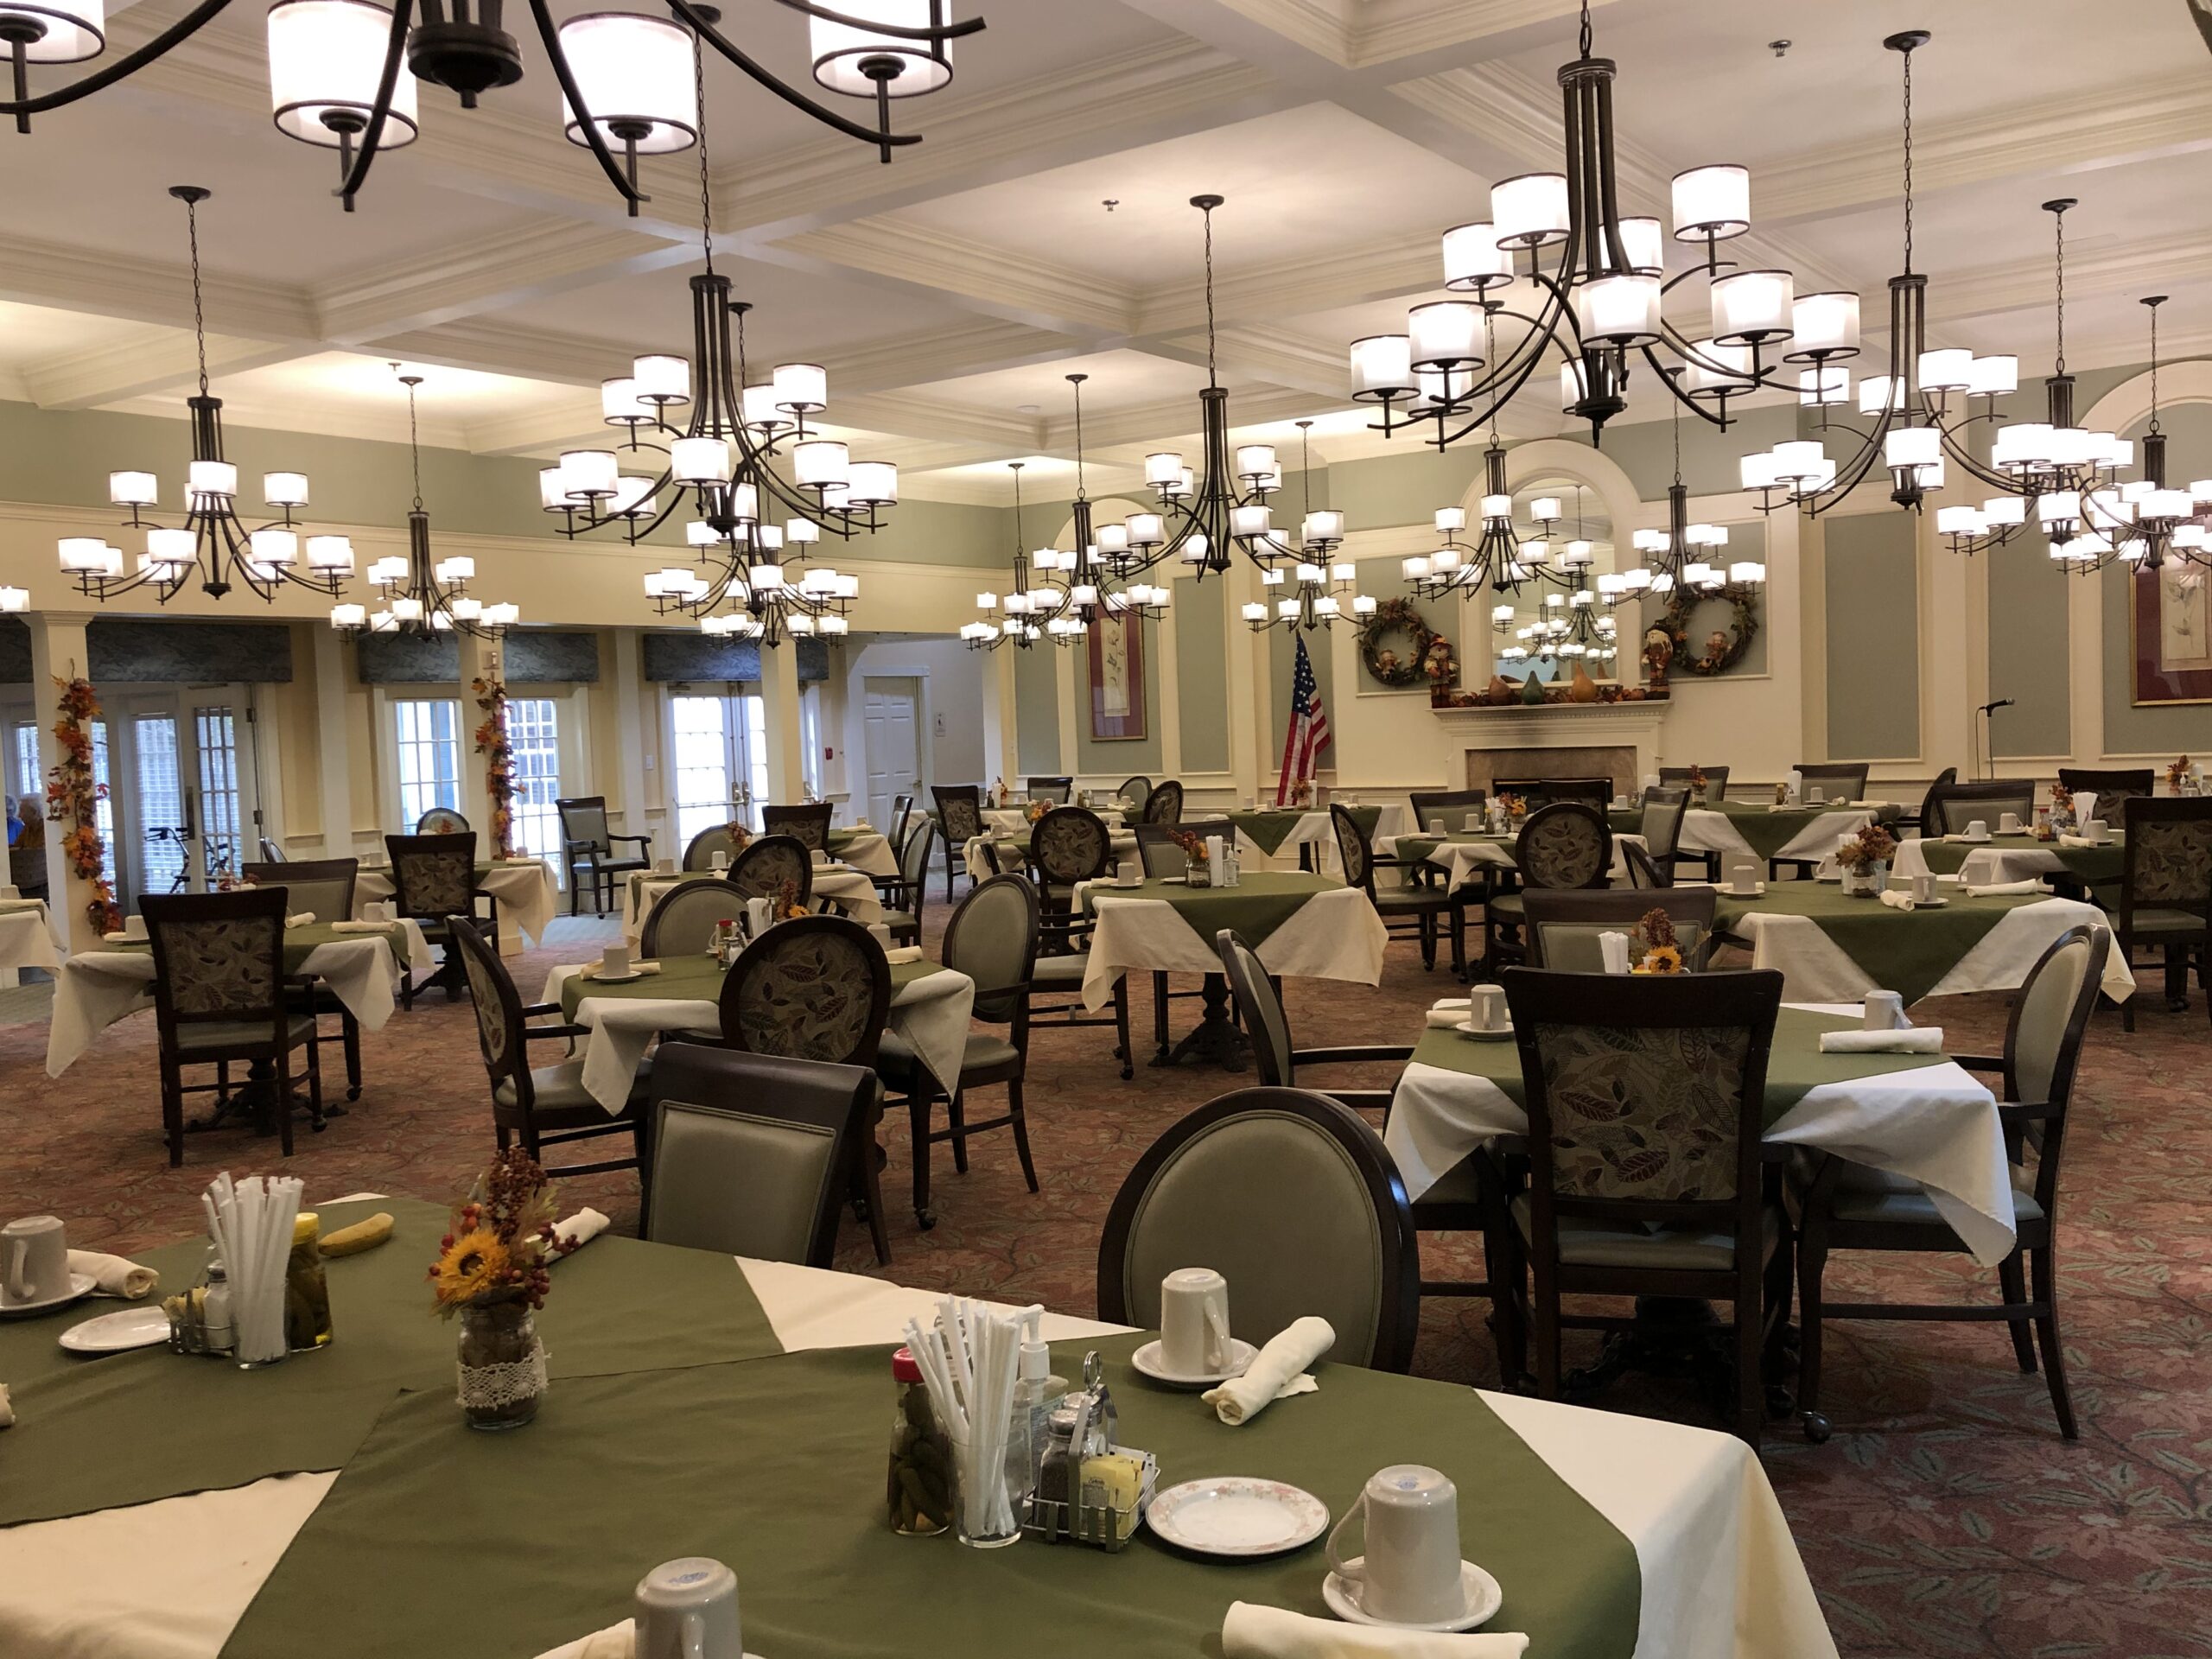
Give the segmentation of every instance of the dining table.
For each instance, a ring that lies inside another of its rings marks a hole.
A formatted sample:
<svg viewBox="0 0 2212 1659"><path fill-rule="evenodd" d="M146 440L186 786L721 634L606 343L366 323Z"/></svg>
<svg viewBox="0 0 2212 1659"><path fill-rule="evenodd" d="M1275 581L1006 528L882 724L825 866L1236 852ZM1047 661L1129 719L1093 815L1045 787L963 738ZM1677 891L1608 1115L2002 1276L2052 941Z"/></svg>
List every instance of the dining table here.
<svg viewBox="0 0 2212 1659"><path fill-rule="evenodd" d="M403 964L424 974L435 968L435 959L418 923L406 918L394 922L307 923L285 928L281 960L285 977L321 979L366 1032L380 1031L393 1015ZM118 933L107 935L99 949L76 952L60 966L50 1013L47 1075L58 1077L91 1047L101 1033L130 1014L154 1006L155 965L149 943Z"/></svg>
<svg viewBox="0 0 2212 1659"><path fill-rule="evenodd" d="M1812 1147L1923 1183L1938 1211L1986 1267L2011 1253L2016 1231L2011 1173L1994 1095L1973 1073L1941 1053L1821 1052L1821 1033L1862 1027L1863 1008L1848 1005L1792 1003L1777 1015L1762 1106L1763 1139L1768 1146ZM1525 1135L1529 1128L1521 1053L1511 1033L1475 1034L1431 1024L1396 1084L1383 1135L1412 1199L1417 1200L1478 1147L1500 1135Z"/></svg>
<svg viewBox="0 0 2212 1659"><path fill-rule="evenodd" d="M636 963L638 976L621 982L600 982L598 964L556 965L548 975L539 1001L559 1006L567 1022L584 1027L582 1079L587 1092L612 1115L624 1109L646 1054L663 1033L719 1035L721 1028L719 999L727 972L709 952ZM909 1041L923 1065L950 1097L955 1091L965 1050L976 987L967 975L927 959L893 961L888 1027Z"/></svg>
<svg viewBox="0 0 2212 1659"><path fill-rule="evenodd" d="M1895 818L1903 810L1893 804L1872 801L1791 804L1726 800L1690 806L1685 812L1677 841L1679 853L1715 855L1725 868L1731 855L1756 860L1763 865L1773 860L1802 861L1827 867L1840 837L1855 835L1870 823ZM1617 805L1609 810L1609 820L1617 832L1641 830L1642 807Z"/></svg>
<svg viewBox="0 0 2212 1659"><path fill-rule="evenodd" d="M1440 834L1430 829L1383 838L1376 842L1376 852L1395 860L1402 879L1414 866L1427 866L1443 871L1446 891L1478 881L1485 871L1516 871L1518 825L1495 833L1488 830L1448 829ZM1629 874L1624 852L1627 847L1647 845L1642 834L1616 827L1613 831L1611 876L1624 883ZM1391 867L1377 867L1378 882Z"/></svg>
<svg viewBox="0 0 2212 1659"><path fill-rule="evenodd" d="M887 836L864 822L849 826L832 827L827 834L825 850L838 862L870 876L896 877L899 871Z"/></svg>
<svg viewBox="0 0 2212 1659"><path fill-rule="evenodd" d="M839 912L864 925L882 920L883 910L880 891L868 874L841 862L816 862L811 877L811 897L835 903ZM710 870L684 872L632 872L625 884L622 925L625 938L635 944L645 920L658 899L677 887L694 882L726 879L727 873Z"/></svg>
<svg viewBox="0 0 2212 1659"><path fill-rule="evenodd" d="M969 839L963 848L963 862L972 881L979 882L1001 873L1027 871L1034 826L1022 807L987 808L982 810L983 832ZM1121 807L1090 808L1103 820L1109 833L1110 861L1117 862L1139 857L1137 840Z"/></svg>
<svg viewBox="0 0 2212 1659"><path fill-rule="evenodd" d="M1034 1644L1044 1631L1130 1659L1192 1659L1218 1651L1223 1618L1237 1599L1325 1618L1322 1542L1256 1560L1202 1560L1141 1535L1121 1554L1028 1541L993 1552L892 1533L882 1512L893 1349L907 1320L933 1321L939 1297L881 1280L602 1235L555 1264L538 1324L550 1378L534 1421L497 1435L469 1429L454 1398L454 1329L434 1317L423 1275L449 1221L444 1205L362 1193L315 1204L327 1233L379 1210L395 1219L387 1243L326 1264L334 1340L257 1371L155 1347L86 1359L62 1351L56 1337L108 1302L0 1325L0 1376L11 1379L18 1423L0 1434L0 1652L134 1659L390 1659L399 1655L571 1656L630 1612L635 1584L661 1560L707 1555L734 1569L747 1649L778 1659L959 1659ZM1485 1628L1525 1633L1542 1659L1827 1659L1836 1649L1764 1471L1740 1440L1711 1431L1327 1362L1313 1367L1317 1387L1231 1428L1196 1396L1150 1382L1129 1363L1145 1332L1047 1312L1040 1323L1053 1370L1073 1376L1096 1351L1118 1408L1121 1440L1158 1456L1162 1482L1239 1475L1294 1483L1341 1516L1376 1467L1412 1459L1434 1464L1459 1486L1461 1550L1496 1577L1503 1601ZM168 1291L188 1285L206 1251L197 1238L142 1253Z"/></svg>
<svg viewBox="0 0 2212 1659"><path fill-rule="evenodd" d="M557 915L559 894L553 872L544 859L528 856L479 861L475 867L476 891L495 900L503 917L512 921L518 932L532 944L542 943L548 926ZM397 896L389 863L363 863L359 871L355 888L355 917L364 917L366 906Z"/></svg>
<svg viewBox="0 0 2212 1659"><path fill-rule="evenodd" d="M2097 842L2078 835L2062 833L2043 840L2029 830L2018 833L1997 832L1975 839L1963 833L1901 841L1892 859L1891 874L1906 880L1922 873L1955 876L1968 885L1990 885L2050 877L2059 878L2082 890L2117 887L2125 874L2126 836L2117 832Z"/></svg>
<svg viewBox="0 0 2212 1659"><path fill-rule="evenodd" d="M1331 810L1325 806L1243 807L1224 814L1236 828L1246 868L1253 869L1317 869L1325 874L1342 874L1342 862ZM1339 800L1374 845L1382 838L1400 836L1414 828L1408 805L1399 802L1362 803Z"/></svg>
<svg viewBox="0 0 2212 1659"><path fill-rule="evenodd" d="M9 975L5 983L16 983L15 975L22 968L35 968L55 973L67 951L67 943L46 900L34 897L0 897L0 971Z"/></svg>

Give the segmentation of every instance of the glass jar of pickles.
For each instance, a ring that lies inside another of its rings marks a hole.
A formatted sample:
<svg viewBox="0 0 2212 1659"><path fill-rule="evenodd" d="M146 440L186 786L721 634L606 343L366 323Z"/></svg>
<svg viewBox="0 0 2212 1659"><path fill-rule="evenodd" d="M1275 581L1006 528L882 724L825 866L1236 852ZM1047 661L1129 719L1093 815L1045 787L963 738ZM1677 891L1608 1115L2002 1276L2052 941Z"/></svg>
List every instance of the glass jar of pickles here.
<svg viewBox="0 0 2212 1659"><path fill-rule="evenodd" d="M887 1519L892 1530L903 1535L928 1535L945 1531L950 1515L952 1462L949 1436L937 1417L920 1368L907 1348L900 1347L893 1357L895 1396L887 1486Z"/></svg>
<svg viewBox="0 0 2212 1659"><path fill-rule="evenodd" d="M285 1325L288 1350L296 1352L319 1348L330 1343L334 1329L320 1244L319 1217L315 1212L302 1211L296 1218L292 1244L286 1268Z"/></svg>

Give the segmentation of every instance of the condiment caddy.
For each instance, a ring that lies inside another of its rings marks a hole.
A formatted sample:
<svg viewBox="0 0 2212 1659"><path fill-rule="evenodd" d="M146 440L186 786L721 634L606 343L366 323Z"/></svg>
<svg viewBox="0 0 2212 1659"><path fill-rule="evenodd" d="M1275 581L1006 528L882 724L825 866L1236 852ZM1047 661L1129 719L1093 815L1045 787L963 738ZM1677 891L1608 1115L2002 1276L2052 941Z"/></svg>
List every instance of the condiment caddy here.
<svg viewBox="0 0 2212 1659"><path fill-rule="evenodd" d="M1083 1389L1067 1395L1048 1420L1050 1440L1040 1460L1037 1485L1027 1500L1022 1529L1024 1535L1049 1543L1080 1543L1119 1554L1134 1537L1157 1486L1160 1465L1153 1452L1116 1444L1117 1411L1104 1380L1101 1357L1095 1349L1085 1356Z"/></svg>

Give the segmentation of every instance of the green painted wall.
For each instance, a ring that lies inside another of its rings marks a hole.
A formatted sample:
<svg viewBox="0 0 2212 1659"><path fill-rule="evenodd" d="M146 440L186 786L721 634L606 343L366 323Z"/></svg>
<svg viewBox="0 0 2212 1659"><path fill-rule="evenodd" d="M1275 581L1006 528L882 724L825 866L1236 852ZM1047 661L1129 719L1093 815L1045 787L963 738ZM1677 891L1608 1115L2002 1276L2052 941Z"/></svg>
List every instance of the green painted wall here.
<svg viewBox="0 0 2212 1659"><path fill-rule="evenodd" d="M1915 758L1920 750L1916 517L1901 510L1826 519L1826 594L1827 635L1828 751L1831 759L1883 760Z"/></svg>
<svg viewBox="0 0 2212 1659"><path fill-rule="evenodd" d="M2115 568L2100 576L2104 652L2103 696L2105 750L2111 754L2150 754L2169 758L2185 753L2197 755L2212 747L2212 706L2187 704L2144 707L2135 706L2133 666L2134 649L2128 598L2130 577ZM2163 410L2160 425L2168 436L2169 483L2185 484L2212 471L2212 405L2191 403ZM2144 428L2138 426L2125 435L2139 441Z"/></svg>
<svg viewBox="0 0 2212 1659"><path fill-rule="evenodd" d="M1113 772L1122 777L1141 772L1158 781L1162 775L1161 730L1169 713L1163 709L1160 690L1159 658L1161 634L1157 625L1147 622L1141 625L1146 734L1141 739L1096 741L1090 736L1089 656L1086 647L1078 657L1077 681L1078 695L1076 771L1083 775Z"/></svg>
<svg viewBox="0 0 2212 1659"><path fill-rule="evenodd" d="M1005 647L1014 651L1014 693L1017 757L1022 774L1057 775L1061 772L1058 709L1057 658L1062 648L1040 644L1029 648Z"/></svg>
<svg viewBox="0 0 2212 1659"><path fill-rule="evenodd" d="M1225 772L1230 765L1229 697L1225 643L1228 613L1226 584L1219 580L1185 580L1173 582L1178 686L1175 714L1179 738L1182 771L1186 774Z"/></svg>
<svg viewBox="0 0 2212 1659"><path fill-rule="evenodd" d="M1988 696L2014 699L2014 707L1993 711L1989 720L1989 741L1993 757L2065 755L2070 752L2070 681L2068 669L2069 578L2050 562L2046 537L2031 526L2014 543L1987 553Z"/></svg>

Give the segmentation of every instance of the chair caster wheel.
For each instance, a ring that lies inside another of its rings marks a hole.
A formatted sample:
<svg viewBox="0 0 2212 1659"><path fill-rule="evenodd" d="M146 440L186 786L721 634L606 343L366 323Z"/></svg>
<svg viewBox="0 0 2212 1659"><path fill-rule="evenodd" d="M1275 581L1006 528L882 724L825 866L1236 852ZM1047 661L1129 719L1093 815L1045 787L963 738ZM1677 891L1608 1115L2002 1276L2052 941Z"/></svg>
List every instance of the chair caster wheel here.
<svg viewBox="0 0 2212 1659"><path fill-rule="evenodd" d="M1823 1414L1815 1411L1808 1411L1802 1414L1802 1424L1804 1438L1809 1444L1819 1445L1825 1444L1830 1440L1833 1431L1829 1420Z"/></svg>
<svg viewBox="0 0 2212 1659"><path fill-rule="evenodd" d="M1133 1079L1134 1076L1133 1064L1125 1060L1120 1071L1120 1076L1122 1080L1126 1081Z"/></svg>
<svg viewBox="0 0 2212 1659"><path fill-rule="evenodd" d="M938 1220L933 1211L925 1210L918 1210L915 1212L918 1229L925 1232L933 1230Z"/></svg>
<svg viewBox="0 0 2212 1659"><path fill-rule="evenodd" d="M349 1088L346 1092L346 1098L350 1103L356 1103L359 1099L361 1091L359 1086Z"/></svg>

